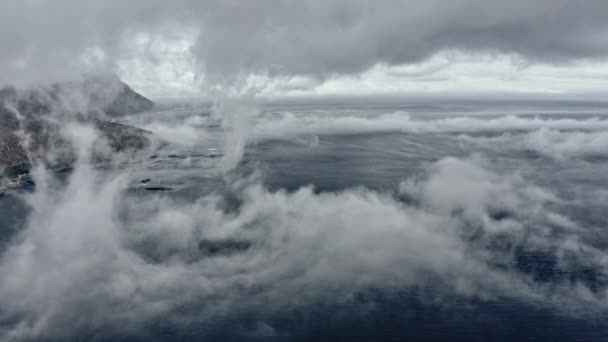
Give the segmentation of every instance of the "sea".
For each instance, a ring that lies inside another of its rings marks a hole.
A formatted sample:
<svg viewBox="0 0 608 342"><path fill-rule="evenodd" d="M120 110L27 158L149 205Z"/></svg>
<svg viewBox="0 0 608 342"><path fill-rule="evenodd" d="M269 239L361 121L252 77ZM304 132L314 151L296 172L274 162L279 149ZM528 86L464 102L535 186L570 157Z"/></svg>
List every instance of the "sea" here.
<svg viewBox="0 0 608 342"><path fill-rule="evenodd" d="M100 166L91 164L88 151L99 142L92 130L71 125L67 130L81 156L71 170L52 171L37 166L32 172L33 183L0 196L0 340L55 341L581 341L608 340L608 103L575 101L340 99L295 99L263 102L237 100L211 105L168 106L157 111L123 116L115 120L147 129L167 142L146 157Z"/></svg>

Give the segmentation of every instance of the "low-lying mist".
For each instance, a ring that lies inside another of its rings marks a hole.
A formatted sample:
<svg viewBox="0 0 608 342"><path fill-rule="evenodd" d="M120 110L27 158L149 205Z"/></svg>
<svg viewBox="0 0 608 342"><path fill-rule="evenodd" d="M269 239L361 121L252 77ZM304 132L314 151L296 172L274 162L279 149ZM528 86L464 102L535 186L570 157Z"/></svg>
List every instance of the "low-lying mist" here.
<svg viewBox="0 0 608 342"><path fill-rule="evenodd" d="M594 270L596 279L608 278L607 254L588 240L589 233L556 207L566 200L516 172L496 172L483 156L446 157L430 164L420 173L405 175L399 188L392 192L357 187L334 192L319 192L309 185L293 191L269 190L256 172L246 177L234 172L248 145L271 139L298 140L301 136L395 131L413 134L432 132L526 131L522 144L533 145L550 156L567 157L587 150L604 140L605 119L529 119L511 116L486 119L469 117L417 120L401 113L374 117L298 117L290 114L280 117L264 115L240 102L223 106L224 151L213 175L225 185L219 190L192 200L157 194L140 195L128 192L139 163L116 169L98 169L90 161L101 136L93 126L67 122L60 134L75 147L77 158L70 174L61 176L39 164L32 171L35 190L18 194L31 210L23 226L2 253L0 264L0 335L4 339L51 337L69 338L82 331L129 331L159 317L179 316L183 320L206 320L231 312L262 305L267 313L285 306L304 306L327 300L343 301L366 289L379 288L389 292L418 288L433 289L432 301L455 296L491 301L504 298L556 309L566 315L588 314L605 309L608 286L602 281L592 282L579 272L581 265ZM185 124L151 123L145 127L175 144L198 144L205 142L206 120L188 119ZM543 255L553 261L554 277L550 282L521 267L521 254ZM510 137L506 133L492 137L488 143ZM184 314L183 307L197 307ZM461 140L477 138L462 134Z"/></svg>

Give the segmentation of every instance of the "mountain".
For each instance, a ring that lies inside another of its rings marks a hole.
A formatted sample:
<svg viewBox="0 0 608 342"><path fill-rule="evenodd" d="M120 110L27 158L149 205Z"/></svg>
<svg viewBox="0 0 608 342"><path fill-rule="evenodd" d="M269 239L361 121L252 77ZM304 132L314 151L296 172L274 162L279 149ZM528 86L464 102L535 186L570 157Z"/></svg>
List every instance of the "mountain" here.
<svg viewBox="0 0 608 342"><path fill-rule="evenodd" d="M120 81L120 86L118 94L115 97L113 101L106 105L104 109L107 114L112 115L121 115L129 113L136 113L151 110L154 106L153 102L132 89L124 82Z"/></svg>
<svg viewBox="0 0 608 342"><path fill-rule="evenodd" d="M116 77L91 77L80 83L74 83L67 85L67 89L82 91L87 101L90 110L100 110L110 116L117 116L151 110L154 106L154 102L133 90L130 86Z"/></svg>
<svg viewBox="0 0 608 342"><path fill-rule="evenodd" d="M0 89L0 179L13 178L27 172L32 162L41 162L51 168L59 168L71 165L76 157L75 148L60 132L67 122L75 122L92 125L97 129L104 144L94 143L93 158L95 162L110 160L115 154L134 155L152 147L161 140L148 131L135 127L111 121L116 116L150 110L154 107L154 103L142 95L136 92L118 78L110 77L101 78L97 77L78 82L69 82L43 87L35 87L27 89L20 89L9 86Z"/></svg>

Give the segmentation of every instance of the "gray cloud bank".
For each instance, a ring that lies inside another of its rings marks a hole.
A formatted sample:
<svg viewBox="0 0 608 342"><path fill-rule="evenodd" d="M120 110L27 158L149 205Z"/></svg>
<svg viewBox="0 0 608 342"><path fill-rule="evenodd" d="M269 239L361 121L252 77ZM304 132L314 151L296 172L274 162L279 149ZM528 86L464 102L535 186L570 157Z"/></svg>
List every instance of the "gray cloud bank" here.
<svg viewBox="0 0 608 342"><path fill-rule="evenodd" d="M28 79L37 81L59 78L89 68L114 68L117 59L162 58L134 48L134 36L144 33L148 39L184 37L195 38L191 51L202 72L212 82L232 82L250 74L305 75L323 78L337 74L356 74L378 63L403 64L423 60L437 51L453 49L474 52L496 52L517 54L529 60L560 63L582 58L604 58L608 53L608 5L605 1L521 0L505 2L475 0L437 1L311 1L185 1L99 1L18 1L11 0L0 3L0 70L4 82Z"/></svg>

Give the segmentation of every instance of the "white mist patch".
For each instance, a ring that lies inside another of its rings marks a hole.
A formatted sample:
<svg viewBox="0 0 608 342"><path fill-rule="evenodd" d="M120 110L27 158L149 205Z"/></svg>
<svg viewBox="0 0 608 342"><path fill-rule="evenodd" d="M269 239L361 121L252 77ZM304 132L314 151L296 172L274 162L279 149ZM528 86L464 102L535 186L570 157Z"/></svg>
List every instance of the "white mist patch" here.
<svg viewBox="0 0 608 342"><path fill-rule="evenodd" d="M501 146L502 149L519 150L527 150L536 152L544 156L558 160L581 157L608 157L608 130L574 131L561 131L544 127L528 133L518 134L505 133L494 137L475 137L467 135L463 135L459 137L462 141L483 145Z"/></svg>
<svg viewBox="0 0 608 342"><path fill-rule="evenodd" d="M401 111L378 115L359 113L308 112L304 113L279 112L263 113L252 101L225 99L215 104L210 116L191 115L181 119L168 122L150 117L151 121L143 124L133 123L156 134L170 143L198 147L221 146L223 156L218 166L219 173L226 173L235 168L241 160L248 145L271 140L291 141L315 147L323 135L357 134L395 132L420 134L429 133L461 133L458 139L464 142L495 146L500 149L518 149L531 150L554 159L563 159L579 156L605 156L608 150L608 118L602 116L582 118L552 118L544 116L526 117L513 115L495 116L416 116ZM209 127L218 127L223 131L220 141L210 133ZM484 133L497 134L489 137Z"/></svg>
<svg viewBox="0 0 608 342"><path fill-rule="evenodd" d="M430 175L427 181L421 182L415 179L411 179L402 183L400 188L401 192L419 200L431 211L447 216L460 212L465 219L472 221L481 220L482 227L489 229L505 229L510 233L523 232L524 227L520 226L520 222L508 219L496 222L489 216L492 211L500 211L510 215L523 214L532 216L536 213L544 215L542 205L547 202L558 201L555 196L537 187L532 186L516 174L509 177L499 176L473 163L467 162L453 158L445 158L434 164L430 169Z"/></svg>
<svg viewBox="0 0 608 342"><path fill-rule="evenodd" d="M0 331L1 337L19 339L52 336L67 338L83 329L128 329L155 317L169 317L175 309L185 304L197 305L196 317L211 317L224 311L262 302L269 311L286 303L305 305L329 298L340 300L366 288L401 289L417 286L437 288L437 296L452 294L488 299L506 297L565 307L605 307L605 291L591 292L581 281L546 285L519 271L513 265L513 248L519 247L559 255L561 269L566 272L580 260L597 266L604 273L605 254L585 244L572 229L557 236L544 223L548 217L553 225L571 225L567 218L555 216L546 206L558 198L519 177L492 173L483 167L483 161L448 158L431 165L426 176L404 181L401 190L402 201L388 194L363 189L317 194L308 186L291 193L267 191L262 185L241 180L232 189L240 204L238 210L227 211L221 194L203 197L188 203L158 196L134 197L127 195L128 174L103 174L91 168L85 159L93 141L88 130L69 134L80 146L81 157L64 188L41 168L35 173L36 191L24 197L33 209L21 234L4 253L0 264L0 315L17 323Z"/></svg>
<svg viewBox="0 0 608 342"><path fill-rule="evenodd" d="M555 130L580 130L599 131L608 130L608 119L597 117L585 119L574 119L570 118L556 119L541 117L528 118L512 115L496 117L462 116L441 118L417 119L404 112L394 112L373 117L359 116L333 116L297 115L290 113L286 113L277 118L276 116L261 118L256 124L254 136L259 140L270 139L289 139L300 136L330 134L348 134L382 132L405 132L418 133L451 132L493 132L516 131L530 131L544 128Z"/></svg>
<svg viewBox="0 0 608 342"><path fill-rule="evenodd" d="M187 121L182 124L170 124L159 122L152 122L141 127L157 135L161 138L171 143L179 145L195 145L204 144L207 140L206 131L197 127L190 122Z"/></svg>
<svg viewBox="0 0 608 342"><path fill-rule="evenodd" d="M260 111L252 102L245 99L226 99L215 104L212 117L221 118L224 131L223 156L220 166L220 172L225 173L235 168L242 159L246 145L252 140L252 131L255 124L255 119L260 115Z"/></svg>
<svg viewBox="0 0 608 342"><path fill-rule="evenodd" d="M541 129L528 135L525 140L525 144L529 147L545 155L558 159L580 156L599 156L604 157L608 156L608 131L590 132L562 132L546 129Z"/></svg>

